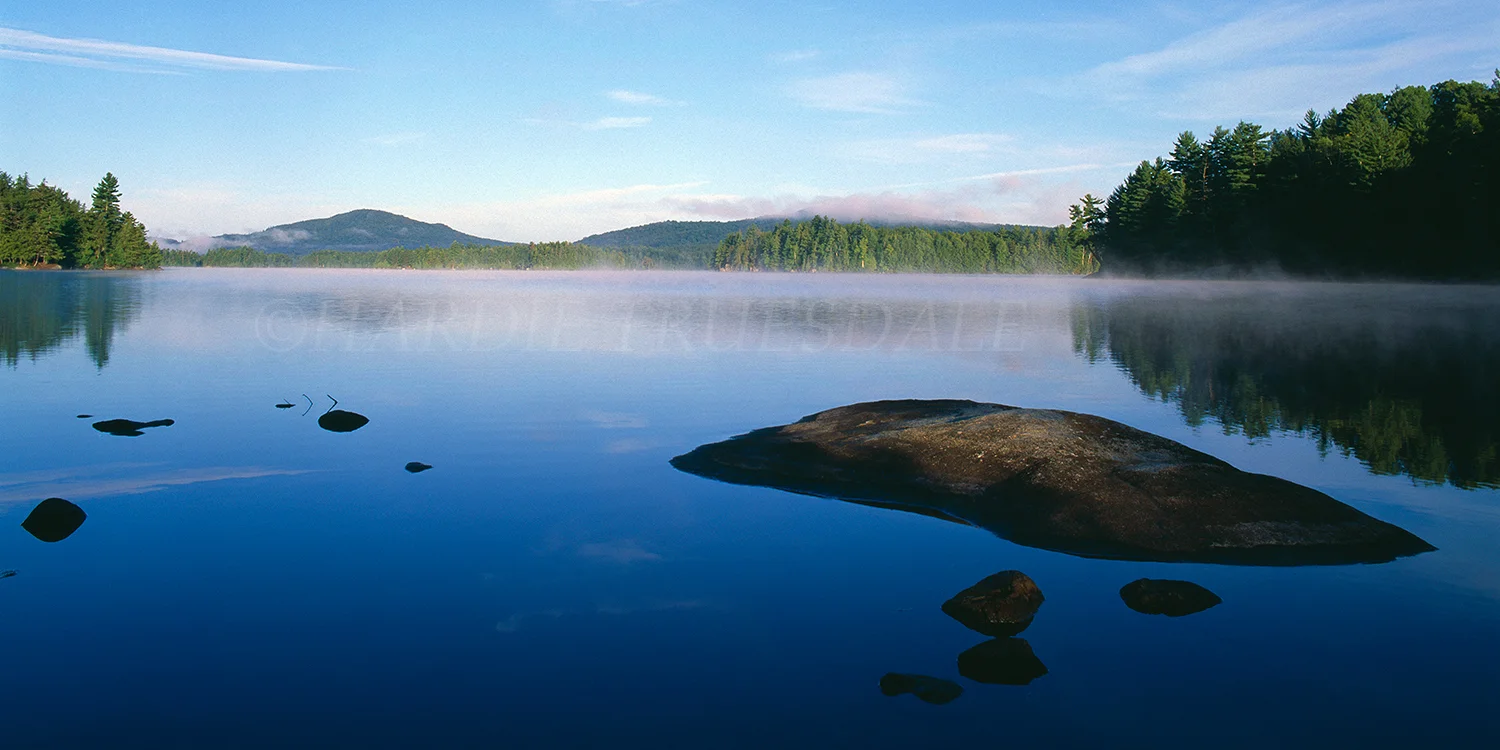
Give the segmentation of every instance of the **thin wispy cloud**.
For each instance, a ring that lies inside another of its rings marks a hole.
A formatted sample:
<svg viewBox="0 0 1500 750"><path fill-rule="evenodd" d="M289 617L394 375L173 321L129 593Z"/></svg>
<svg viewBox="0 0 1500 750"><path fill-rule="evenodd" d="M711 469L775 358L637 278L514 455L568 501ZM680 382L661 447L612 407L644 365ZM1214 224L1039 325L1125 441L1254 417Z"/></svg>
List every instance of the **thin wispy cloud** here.
<svg viewBox="0 0 1500 750"><path fill-rule="evenodd" d="M653 120L649 117L637 116L635 117L604 117L581 125L586 130L602 130L636 128L643 127Z"/></svg>
<svg viewBox="0 0 1500 750"><path fill-rule="evenodd" d="M1430 29L1431 17L1443 10L1432 6L1389 2L1381 3L1348 3L1319 7L1299 4L1270 7L1190 34L1159 48L1101 64L1068 82L1060 90L1088 91L1090 96L1137 106L1154 100L1158 115L1176 118L1296 117L1310 105L1319 108L1341 104L1354 94L1451 74L1455 64L1476 54L1493 57L1500 49L1500 25L1493 19L1477 18L1459 31L1448 25Z"/></svg>
<svg viewBox="0 0 1500 750"><path fill-rule="evenodd" d="M961 133L947 135L905 138L863 140L847 144L839 149L843 155L858 160L892 164L915 164L945 159L962 158L991 155L1012 145L1015 139L1007 135L996 133Z"/></svg>
<svg viewBox="0 0 1500 750"><path fill-rule="evenodd" d="M423 132L398 132L367 137L360 141L364 143L381 146L392 147L415 144L424 140L427 134Z"/></svg>
<svg viewBox="0 0 1500 750"><path fill-rule="evenodd" d="M677 101L646 93L622 89L606 91L605 96L614 101L625 104L651 106L680 106L684 102Z"/></svg>
<svg viewBox="0 0 1500 750"><path fill-rule="evenodd" d="M0 503L29 501L39 497L58 496L77 498L146 493L181 486L237 479L248 479L307 474L309 470L283 469L253 466L239 467L209 467L194 469L159 469L147 464L116 464L25 474L0 475Z"/></svg>
<svg viewBox="0 0 1500 750"><path fill-rule="evenodd" d="M771 54L767 57L773 62L784 64L790 64L809 61L818 58L821 54L820 50L812 49L806 49L804 50L797 50L785 51Z"/></svg>
<svg viewBox="0 0 1500 750"><path fill-rule="evenodd" d="M817 109L842 112L874 114L899 114L920 106L924 103L908 96L905 84L895 76L872 72L850 72L795 81L787 87L787 95L805 106Z"/></svg>
<svg viewBox="0 0 1500 750"><path fill-rule="evenodd" d="M240 57L92 39L55 37L18 29L0 27L0 56L38 62L141 72L168 72L172 69L189 69L267 72L296 72L342 70L346 68L255 58ZM121 61L138 61L168 68L133 68L127 65L121 65Z"/></svg>
<svg viewBox="0 0 1500 750"><path fill-rule="evenodd" d="M595 131L638 128L651 124L652 118L647 116L608 116L589 121L579 121L539 118L523 118L522 121L530 124L574 128L589 131Z"/></svg>

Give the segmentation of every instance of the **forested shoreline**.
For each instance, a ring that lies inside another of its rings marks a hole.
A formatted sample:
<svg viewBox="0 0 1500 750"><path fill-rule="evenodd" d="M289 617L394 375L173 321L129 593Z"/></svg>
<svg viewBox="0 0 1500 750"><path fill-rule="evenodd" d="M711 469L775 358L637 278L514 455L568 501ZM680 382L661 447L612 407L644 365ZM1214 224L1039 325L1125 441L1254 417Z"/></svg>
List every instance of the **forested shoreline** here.
<svg viewBox="0 0 1500 750"><path fill-rule="evenodd" d="M33 185L26 174L16 177L0 171L0 267L112 269L117 268L160 268L162 261L161 251L155 242L148 241L145 228L130 212L121 210L119 182L112 173L107 173L95 189L88 209L62 190L43 181Z"/></svg>
<svg viewBox="0 0 1500 750"><path fill-rule="evenodd" d="M865 223L844 224L819 216L799 223L787 219L767 232L753 226L725 237L711 257L680 257L669 248L601 248L579 243L557 242L496 246L457 243L449 247L394 248L378 252L322 250L298 257L246 247L213 248L201 254L183 250L163 250L164 265L194 267L381 268L479 270L685 268L689 269L872 272L1018 273L1090 273L1098 266L1077 232L1069 228L1005 228L997 230L938 231L917 227L875 227Z"/></svg>
<svg viewBox="0 0 1500 750"><path fill-rule="evenodd" d="M940 231L908 226L878 227L862 222L844 224L821 216L795 224L788 219L767 232L754 225L725 237L714 254L712 267L724 270L872 272L1009 273L1087 274L1098 270L1098 265L1086 241L1086 232L1065 226L1044 229L1013 227L990 230Z"/></svg>
<svg viewBox="0 0 1500 750"><path fill-rule="evenodd" d="M1259 125L1242 121L1232 129L1220 127L1201 142L1191 131L1179 134L1169 156L1142 162L1104 202L1088 194L1072 211L1073 228L1088 235L1107 273L1173 276L1216 268L1225 275L1266 269L1313 277L1378 277L1441 280L1489 280L1500 278L1500 212L1495 209L1500 175L1500 70L1492 83L1447 81L1427 87L1409 85L1386 94L1360 94L1342 108L1320 115L1309 109L1301 123L1283 130L1266 131Z"/></svg>

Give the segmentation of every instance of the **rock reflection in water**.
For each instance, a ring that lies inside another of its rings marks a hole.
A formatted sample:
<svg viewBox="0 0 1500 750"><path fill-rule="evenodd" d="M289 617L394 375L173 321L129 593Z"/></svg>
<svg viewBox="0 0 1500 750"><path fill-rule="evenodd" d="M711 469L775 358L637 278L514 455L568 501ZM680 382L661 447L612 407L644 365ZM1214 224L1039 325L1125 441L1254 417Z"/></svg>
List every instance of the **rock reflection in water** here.
<svg viewBox="0 0 1500 750"><path fill-rule="evenodd" d="M958 655L958 670L962 676L980 683L1012 685L1025 685L1046 674L1048 670L1035 654L1027 641L1018 637L993 639L977 645Z"/></svg>
<svg viewBox="0 0 1500 750"><path fill-rule="evenodd" d="M909 693L927 703L938 705L946 704L958 698L963 692L963 688L953 681L924 675L893 673L888 673L881 678L879 684L882 694L892 697Z"/></svg>
<svg viewBox="0 0 1500 750"><path fill-rule="evenodd" d="M45 500L38 504L21 524L24 529L40 541L51 543L62 541L74 533L86 520L86 513L76 505L64 499L54 497Z"/></svg>

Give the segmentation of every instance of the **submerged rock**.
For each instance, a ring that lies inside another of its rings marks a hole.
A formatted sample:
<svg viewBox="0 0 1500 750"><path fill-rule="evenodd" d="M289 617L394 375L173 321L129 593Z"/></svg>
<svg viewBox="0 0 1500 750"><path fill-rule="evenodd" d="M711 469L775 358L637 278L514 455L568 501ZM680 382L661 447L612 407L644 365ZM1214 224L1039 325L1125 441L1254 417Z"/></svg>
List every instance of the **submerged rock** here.
<svg viewBox="0 0 1500 750"><path fill-rule="evenodd" d="M962 694L963 688L953 681L923 675L894 673L888 673L881 678L879 684L881 692L887 696L896 696L909 693L930 704L941 705L953 701Z"/></svg>
<svg viewBox="0 0 1500 750"><path fill-rule="evenodd" d="M1178 617L1200 612L1222 603L1222 599L1204 587L1187 581L1146 579L1142 578L1125 585L1119 592L1122 599L1129 608L1144 614Z"/></svg>
<svg viewBox="0 0 1500 750"><path fill-rule="evenodd" d="M75 532L86 520L86 513L76 505L62 498L48 498L37 505L22 523L22 527L40 541L51 543L65 539Z"/></svg>
<svg viewBox="0 0 1500 750"><path fill-rule="evenodd" d="M1406 530L1373 518L1318 491L1279 478L1240 471L1225 462L1162 437L1093 415L956 400L867 402L823 411L789 425L766 428L699 448L671 460L677 469L721 481L763 486L913 512L982 527L1015 543L1088 557L1146 561L1178 561L1268 565L1373 563L1435 549Z"/></svg>
<svg viewBox="0 0 1500 750"><path fill-rule="evenodd" d="M1045 598L1033 580L1020 571L1003 571L988 577L957 594L942 605L942 611L972 630L991 637L1005 637L1018 634L1028 627Z"/></svg>
<svg viewBox="0 0 1500 750"><path fill-rule="evenodd" d="M1037 658L1026 640L1019 638L998 638L977 645L958 655L958 669L961 675L974 681L989 684L1024 685L1049 672L1044 664Z"/></svg>
<svg viewBox="0 0 1500 750"><path fill-rule="evenodd" d="M318 424L321 428L333 432L352 432L368 424L369 418L357 413L335 409L322 414L318 420Z"/></svg>
<svg viewBox="0 0 1500 750"><path fill-rule="evenodd" d="M93 428L101 432L116 436L141 436L143 429L158 427L170 426L176 423L171 419L165 419L146 422L141 422L125 419L112 419L93 423Z"/></svg>
<svg viewBox="0 0 1500 750"><path fill-rule="evenodd" d="M419 473L433 468L432 466L424 463L413 461L405 465L405 471L412 473Z"/></svg>

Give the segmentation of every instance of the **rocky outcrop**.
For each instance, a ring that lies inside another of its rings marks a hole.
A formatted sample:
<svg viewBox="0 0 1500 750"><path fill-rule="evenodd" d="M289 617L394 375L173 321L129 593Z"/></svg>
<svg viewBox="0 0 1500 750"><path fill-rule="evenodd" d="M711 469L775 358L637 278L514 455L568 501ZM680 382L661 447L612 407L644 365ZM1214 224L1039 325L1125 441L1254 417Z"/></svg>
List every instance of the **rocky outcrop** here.
<svg viewBox="0 0 1500 750"><path fill-rule="evenodd" d="M1242 472L1225 462L1162 437L1093 415L954 400L868 402L824 411L789 425L767 428L698 448L671 461L677 469L722 481L764 486L909 511L983 527L1015 543L1083 556L1129 560L1274 565L1374 563L1435 549L1407 531L1369 516L1316 490L1271 476Z"/></svg>
<svg viewBox="0 0 1500 750"><path fill-rule="evenodd" d="M952 597L942 605L942 611L972 630L991 637L1008 637L1024 631L1030 624L1044 600L1042 593L1033 580L1020 571L1003 571L986 578Z"/></svg>
<svg viewBox="0 0 1500 750"><path fill-rule="evenodd" d="M950 680L915 674L889 673L881 678L879 684L881 692L887 696L896 696L908 693L927 703L939 705L948 703L959 697L963 691L962 687Z"/></svg>
<svg viewBox="0 0 1500 750"><path fill-rule="evenodd" d="M1125 585L1119 592L1124 603L1131 609L1144 614L1179 617L1203 611L1222 603L1222 599L1204 587L1188 581L1148 579L1142 578Z"/></svg>

